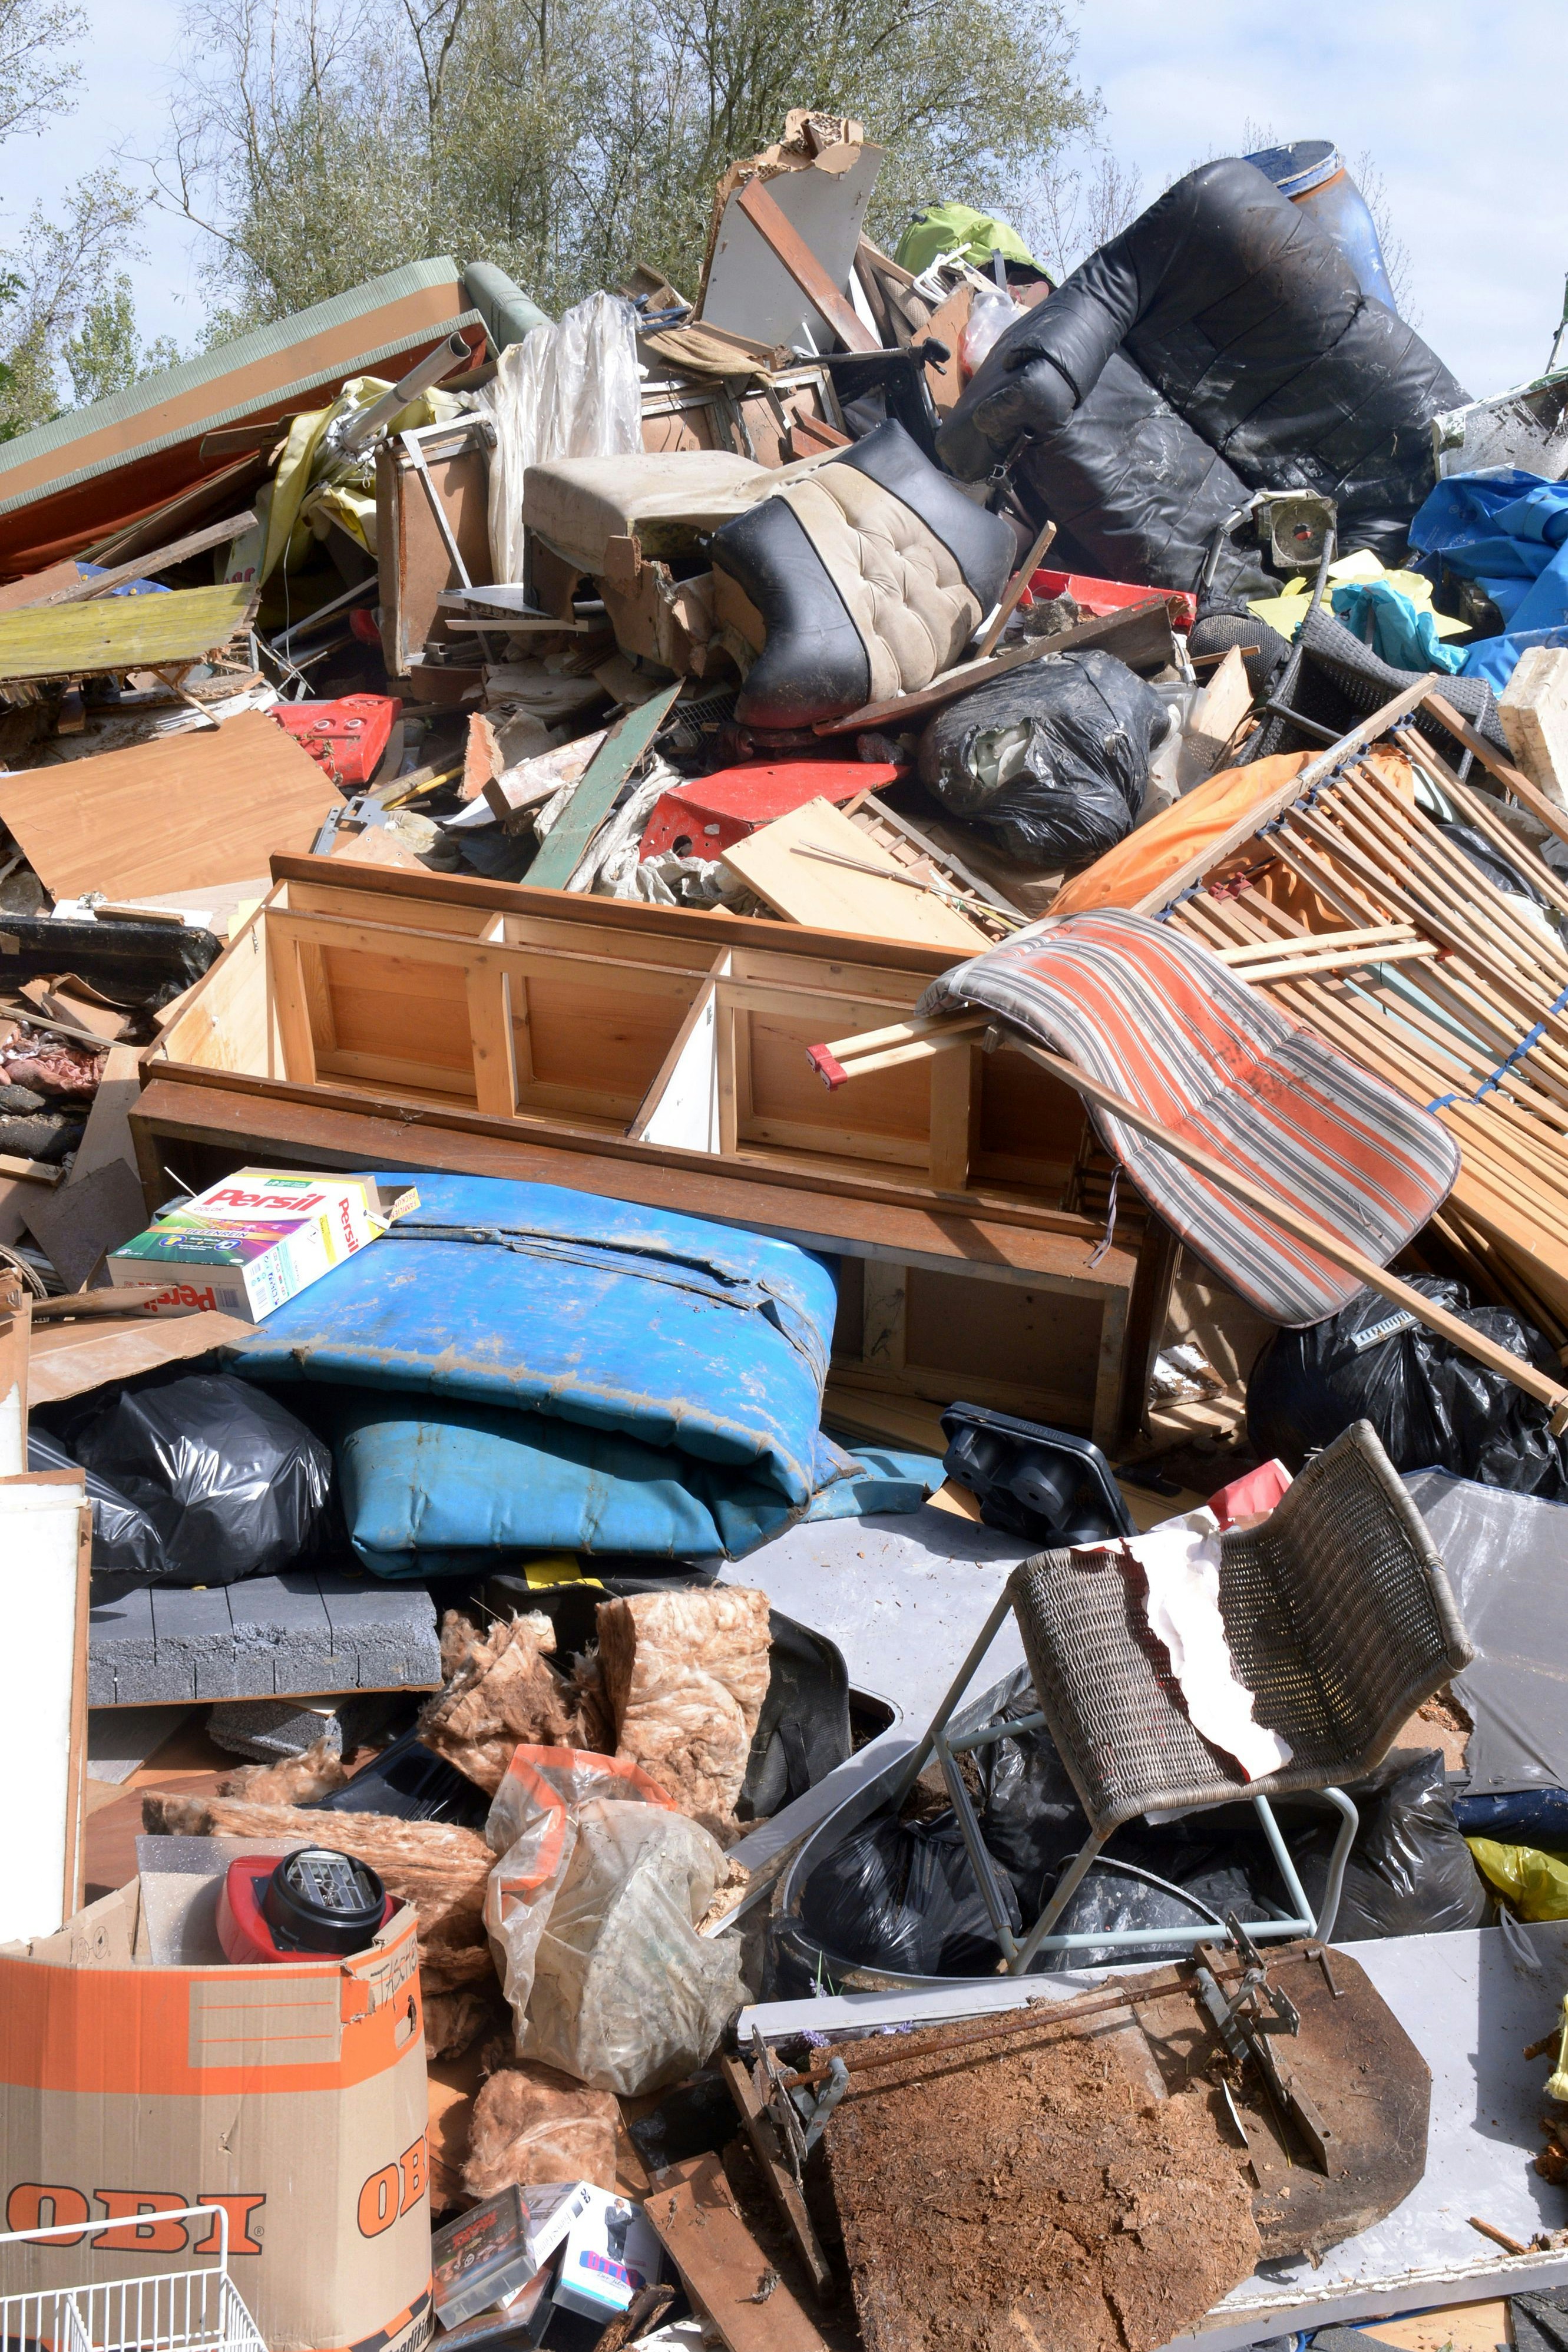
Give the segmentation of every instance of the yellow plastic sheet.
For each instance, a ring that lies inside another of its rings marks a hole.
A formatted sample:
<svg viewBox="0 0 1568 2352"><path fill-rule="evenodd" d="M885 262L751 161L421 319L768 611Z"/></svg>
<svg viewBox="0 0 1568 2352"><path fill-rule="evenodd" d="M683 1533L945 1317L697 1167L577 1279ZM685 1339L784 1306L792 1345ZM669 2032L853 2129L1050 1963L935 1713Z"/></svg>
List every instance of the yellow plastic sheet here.
<svg viewBox="0 0 1568 2352"><path fill-rule="evenodd" d="M1496 1889L1506 1896L1523 1921L1536 1922L1568 1918L1568 1860L1529 1846L1506 1844L1481 1837L1469 1837L1466 1842L1478 1867Z"/></svg>

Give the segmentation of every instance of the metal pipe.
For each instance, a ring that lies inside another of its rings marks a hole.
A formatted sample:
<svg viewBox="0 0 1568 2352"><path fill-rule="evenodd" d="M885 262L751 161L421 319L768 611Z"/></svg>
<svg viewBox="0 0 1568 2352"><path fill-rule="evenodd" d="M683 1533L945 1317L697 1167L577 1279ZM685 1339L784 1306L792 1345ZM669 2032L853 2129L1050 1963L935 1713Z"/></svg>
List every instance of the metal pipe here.
<svg viewBox="0 0 1568 2352"><path fill-rule="evenodd" d="M454 333L413 366L390 390L364 410L347 419L336 445L338 455L349 455L361 448L386 426L396 414L417 395L451 373L457 364L471 357L469 345L461 335Z"/></svg>

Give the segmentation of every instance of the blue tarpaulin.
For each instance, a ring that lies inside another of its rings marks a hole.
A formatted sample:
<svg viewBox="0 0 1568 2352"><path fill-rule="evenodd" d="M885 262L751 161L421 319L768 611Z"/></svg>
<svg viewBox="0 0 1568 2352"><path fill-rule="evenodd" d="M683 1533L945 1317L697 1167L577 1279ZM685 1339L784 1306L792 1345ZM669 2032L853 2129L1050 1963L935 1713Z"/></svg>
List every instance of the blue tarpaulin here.
<svg viewBox="0 0 1568 2352"><path fill-rule="evenodd" d="M415 1577L472 1565L476 1555L516 1549L735 1557L809 1512L914 1507L941 1469L922 1457L848 1455L821 1433L820 1411L837 1299L829 1267L794 1244L699 1220L543 1185L425 1173L378 1179L394 1188L417 1183L418 1212L268 1318L235 1367L268 1385L321 1384L311 1415L333 1441L342 1501L356 1553L375 1574ZM861 1463L874 1481L857 1499Z"/></svg>
<svg viewBox="0 0 1568 2352"><path fill-rule="evenodd" d="M1421 552L1421 569L1436 579L1439 564L1479 585L1501 614L1505 634L1476 643L1467 653L1461 675L1484 677L1500 692L1529 646L1568 643L1568 487L1517 469L1500 468L1441 479L1427 498L1410 526L1410 545Z"/></svg>

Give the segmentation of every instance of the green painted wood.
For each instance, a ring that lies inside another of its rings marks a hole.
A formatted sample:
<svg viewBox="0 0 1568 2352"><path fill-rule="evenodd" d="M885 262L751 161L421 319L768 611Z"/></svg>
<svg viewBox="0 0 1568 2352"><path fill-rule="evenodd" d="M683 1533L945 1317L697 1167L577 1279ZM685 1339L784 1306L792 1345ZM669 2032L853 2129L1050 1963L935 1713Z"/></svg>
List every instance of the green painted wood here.
<svg viewBox="0 0 1568 2352"><path fill-rule="evenodd" d="M254 583L236 583L121 598L109 597L81 604L22 608L0 615L0 681L80 677L199 660L226 643L251 616L258 594Z"/></svg>
<svg viewBox="0 0 1568 2352"><path fill-rule="evenodd" d="M681 681L676 678L616 722L584 772L573 798L548 835L525 878L530 887L564 888L597 830L608 815L620 791L647 751L679 694Z"/></svg>

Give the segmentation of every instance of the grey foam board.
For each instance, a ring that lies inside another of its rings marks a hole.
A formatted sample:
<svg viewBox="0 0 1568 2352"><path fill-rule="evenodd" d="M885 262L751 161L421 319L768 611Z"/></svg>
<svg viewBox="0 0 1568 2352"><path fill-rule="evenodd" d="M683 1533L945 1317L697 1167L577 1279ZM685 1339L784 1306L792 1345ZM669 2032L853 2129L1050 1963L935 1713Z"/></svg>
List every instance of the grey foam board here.
<svg viewBox="0 0 1568 2352"><path fill-rule="evenodd" d="M281 1578L256 1578L226 1588L146 1588L93 1605L89 1620L89 1705L107 1706L330 1695L366 1688L429 1688L441 1679L435 1604L426 1588L369 1586L352 1578L290 1571Z"/></svg>

